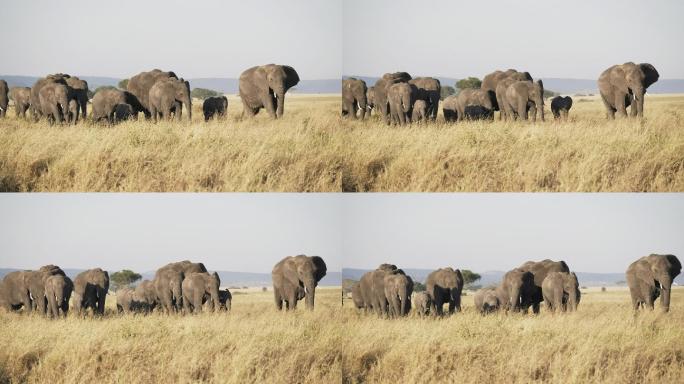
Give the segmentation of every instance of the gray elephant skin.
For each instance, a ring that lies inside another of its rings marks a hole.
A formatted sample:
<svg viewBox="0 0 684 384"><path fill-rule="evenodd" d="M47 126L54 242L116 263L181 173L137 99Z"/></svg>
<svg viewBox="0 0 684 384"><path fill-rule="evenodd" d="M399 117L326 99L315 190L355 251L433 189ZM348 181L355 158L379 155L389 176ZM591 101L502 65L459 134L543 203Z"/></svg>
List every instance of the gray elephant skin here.
<svg viewBox="0 0 684 384"><path fill-rule="evenodd" d="M411 123L412 111L413 106L417 98L418 92L416 85L401 82L392 85L388 88L387 95L390 112L390 119L392 123L402 125L409 123Z"/></svg>
<svg viewBox="0 0 684 384"><path fill-rule="evenodd" d="M178 79L177 75L171 71L164 71L157 69L153 69L153 70L140 73L130 78L127 84L127 91L134 95L142 106L144 114L147 120L151 118L149 98L150 91L157 81L169 79ZM180 105L175 105L174 112L176 107L180 109Z"/></svg>
<svg viewBox="0 0 684 384"><path fill-rule="evenodd" d="M374 86L374 101L377 108L382 119L388 124L390 123L390 110L388 98L388 89L394 84L401 83L405 83L411 80L411 75L406 72L396 72L394 73L385 73L381 78L377 80Z"/></svg>
<svg viewBox="0 0 684 384"><path fill-rule="evenodd" d="M367 110L366 112L368 116L371 116L371 112L375 109L376 104L375 99L375 86L372 86L367 89L366 96L366 100Z"/></svg>
<svg viewBox="0 0 684 384"><path fill-rule="evenodd" d="M606 109L608 119L614 119L616 111L619 117L627 117L626 107L630 107L630 116L635 117L643 118L644 96L648 87L659 80L659 74L653 65L646 63L636 64L632 62L628 62L620 65L614 65L602 72L598 80L598 86L602 100Z"/></svg>
<svg viewBox="0 0 684 384"><path fill-rule="evenodd" d="M272 271L272 277L275 303L278 310L282 310L284 305L286 310L295 309L298 300L305 299L306 308L310 310L314 310L315 297L315 293L318 282L327 274L327 268L323 259L318 256L297 255L285 257L275 265Z"/></svg>
<svg viewBox="0 0 684 384"><path fill-rule="evenodd" d="M428 112L427 103L423 100L419 100L421 99L415 101L412 109L411 122L422 122L428 120Z"/></svg>
<svg viewBox="0 0 684 384"><path fill-rule="evenodd" d="M505 295L499 285L495 287L488 287L480 289L473 296L474 305L478 312L483 315L497 311L506 305Z"/></svg>
<svg viewBox="0 0 684 384"><path fill-rule="evenodd" d="M144 280L136 286L135 291L136 296L145 303L149 312L152 312L158 306L159 302L154 284L154 282L150 280Z"/></svg>
<svg viewBox="0 0 684 384"><path fill-rule="evenodd" d="M568 119L568 115L573 103L571 96L560 97L562 96L555 96L551 101L550 107L555 120L561 119L566 120Z"/></svg>
<svg viewBox="0 0 684 384"><path fill-rule="evenodd" d="M139 112L143 112L144 108L136 96L129 92L117 89L108 88L99 90L93 97L92 102L92 119L96 122L103 120L107 120L110 125L122 120L121 111L118 111L120 105L128 105L131 109L131 116L135 117Z"/></svg>
<svg viewBox="0 0 684 384"><path fill-rule="evenodd" d="M52 265L46 265L36 271L32 270L17 271L9 273L4 277L0 286L0 302L7 311L23 309L29 313L36 309L41 314L47 314L48 306L48 299L46 295L46 282L50 276L57 275L65 276L64 272L58 266Z"/></svg>
<svg viewBox="0 0 684 384"><path fill-rule="evenodd" d="M385 285L385 276L393 273L399 269L395 265L386 263L382 263L379 267L372 271L367 272L361 277L360 286L361 294L367 310L372 310L382 316L388 314L389 308L389 304L386 297L384 283Z"/></svg>
<svg viewBox="0 0 684 384"><path fill-rule="evenodd" d="M64 120L68 125L72 120L72 116L77 113L78 106L76 102L71 103L72 99L71 91L69 87L63 84L54 82L51 82L41 87L39 94L39 101L41 108L41 114L47 118L50 123L56 123L61 124Z"/></svg>
<svg viewBox="0 0 684 384"><path fill-rule="evenodd" d="M543 300L542 285L544 280L549 273L554 272L570 272L568 265L563 261L553 261L549 259L546 259L538 262L532 261L526 262L518 268L525 272L530 272L533 276L533 286L530 290L530 294L521 296L521 302L525 311L531 305L535 314L539 313L540 304Z"/></svg>
<svg viewBox="0 0 684 384"><path fill-rule="evenodd" d="M141 313L148 312L149 308L145 298L139 295L135 289L127 287L125 287L116 291L116 301L117 311L124 314L133 313Z"/></svg>
<svg viewBox="0 0 684 384"><path fill-rule="evenodd" d="M80 114L85 119L87 116L88 92L88 83L84 80L77 78L79 77L73 76L65 75L66 79L66 84L71 90L72 98L76 101L77 105L72 109L74 114L73 121L78 122Z"/></svg>
<svg viewBox="0 0 684 384"><path fill-rule="evenodd" d="M217 97L210 97L204 100L202 107L205 121L206 122L215 117L218 119L222 119L226 117L228 108L228 101L227 97L223 96Z"/></svg>
<svg viewBox="0 0 684 384"><path fill-rule="evenodd" d="M77 314L83 314L88 308L92 308L94 314L100 315L104 314L106 299L109 289L109 273L100 268L96 268L81 272L75 278L73 282L74 286L73 295L73 306Z"/></svg>
<svg viewBox="0 0 684 384"><path fill-rule="evenodd" d="M493 120L494 116L494 111L485 107L478 105L469 105L464 108L464 116L463 114L465 120Z"/></svg>
<svg viewBox="0 0 684 384"><path fill-rule="evenodd" d="M7 82L4 80L0 79L0 118L4 118L6 115L7 110L9 105L9 98L8 96L9 90Z"/></svg>
<svg viewBox="0 0 684 384"><path fill-rule="evenodd" d="M409 314L411 307L411 296L413 292L413 281L410 276L406 275L403 270L399 269L385 275L383 281L385 297L388 303L389 315L393 317L405 316Z"/></svg>
<svg viewBox="0 0 684 384"><path fill-rule="evenodd" d="M367 100L367 95L368 89L365 81L354 78L351 78L342 80L342 116L348 116L355 119L358 118L362 120L365 118L367 107L368 109Z"/></svg>
<svg viewBox="0 0 684 384"><path fill-rule="evenodd" d="M270 64L266 65L253 67L246 70L240 75L239 82L239 94L242 100L243 106L243 113L249 117L253 117L264 107L272 118L282 118L284 111L284 107L285 93L291 88L298 84L300 80L298 73L291 66L283 65Z"/></svg>
<svg viewBox="0 0 684 384"><path fill-rule="evenodd" d="M353 304L354 304L355 308L360 309L366 309L366 307L361 291L361 286L360 282L355 282L352 286L351 292Z"/></svg>
<svg viewBox="0 0 684 384"><path fill-rule="evenodd" d="M484 90L490 94L490 97L493 101L493 110L498 111L502 109L502 100L498 98L496 90L499 83L500 82L506 79L511 79L511 81L532 81L531 75L527 72L520 72L514 69L509 69L505 71L498 70L486 75L483 79L480 89ZM500 115L500 119L502 119L504 115Z"/></svg>
<svg viewBox="0 0 684 384"><path fill-rule="evenodd" d="M197 313L202 312L203 305L205 301L211 302L210 309L217 310L220 305L219 291L220 285L220 278L216 272L211 274L207 272L193 272L185 275L182 283L183 301L184 310L188 313Z"/></svg>
<svg viewBox="0 0 684 384"><path fill-rule="evenodd" d="M568 311L576 311L580 300L580 293L578 280L576 274L572 272L552 272L547 275L542 284L542 292L547 309L553 312L559 311L563 312Z"/></svg>
<svg viewBox="0 0 684 384"><path fill-rule="evenodd" d="M432 302L431 310L434 316L443 316L443 305L448 302L448 310L450 315L456 311L461 312L461 295L464 283L463 277L459 269L454 269L450 267L446 267L434 271L429 274L426 279L426 290Z"/></svg>
<svg viewBox="0 0 684 384"><path fill-rule="evenodd" d="M150 89L148 98L149 104L149 112L155 122L157 122L160 116L163 120L170 120L174 113L177 121L182 119L182 107L187 108L188 121L192 121L192 102L189 82L182 79L167 78L169 79L158 79Z"/></svg>
<svg viewBox="0 0 684 384"><path fill-rule="evenodd" d="M460 121L466 119L465 110L467 106L479 106L489 110L494 110L495 102L490 93L481 89L465 89L460 92L456 98L457 120Z"/></svg>
<svg viewBox="0 0 684 384"><path fill-rule="evenodd" d="M516 312L522 310L527 310L532 303L531 299L538 293L535 285L533 273L525 269L517 268L505 273L499 286L497 292L501 300L501 304L504 309Z"/></svg>
<svg viewBox="0 0 684 384"><path fill-rule="evenodd" d="M73 289L73 282L69 277L59 274L53 274L45 280L45 293L48 305L48 314L52 317L56 318L61 316L66 317L69 310L69 304Z"/></svg>
<svg viewBox="0 0 684 384"><path fill-rule="evenodd" d="M427 118L431 121L435 121L437 117L440 98L441 96L441 84L439 80L431 77L418 77L410 80L407 82L417 87L417 94L416 98L425 102L426 106L426 112Z"/></svg>
<svg viewBox="0 0 684 384"><path fill-rule="evenodd" d="M446 122L454 122L458 121L458 110L457 106L458 102L458 95L451 95L444 99L442 105L444 118Z"/></svg>
<svg viewBox="0 0 684 384"><path fill-rule="evenodd" d="M208 272L203 263L194 263L188 260L183 261L170 263L160 268L156 271L153 283L159 303L159 304L166 313L178 313L183 307L183 300L182 285L185 275L197 272Z"/></svg>
<svg viewBox="0 0 684 384"><path fill-rule="evenodd" d="M430 313L431 301L430 297L427 292L423 291L415 294L413 299L413 303L417 314L420 316L428 316Z"/></svg>
<svg viewBox="0 0 684 384"><path fill-rule="evenodd" d="M513 83L506 88L504 105L506 115L515 118L526 120L530 117L532 121L536 121L538 112L541 121L544 121L544 101L543 97L544 89L542 79L535 82L523 81L518 81Z"/></svg>
<svg viewBox="0 0 684 384"><path fill-rule="evenodd" d="M626 272L626 279L630 291L633 307L635 311L645 306L653 311L655 300L660 296L663 311L668 312L670 307L671 291L672 281L681 273L681 263L677 257L673 255L667 255L651 254L651 255L643 257L630 264Z"/></svg>
<svg viewBox="0 0 684 384"><path fill-rule="evenodd" d="M26 118L26 113L30 107L30 100L31 88L27 87L14 87L10 89L10 98L14 101L15 113L17 117Z"/></svg>

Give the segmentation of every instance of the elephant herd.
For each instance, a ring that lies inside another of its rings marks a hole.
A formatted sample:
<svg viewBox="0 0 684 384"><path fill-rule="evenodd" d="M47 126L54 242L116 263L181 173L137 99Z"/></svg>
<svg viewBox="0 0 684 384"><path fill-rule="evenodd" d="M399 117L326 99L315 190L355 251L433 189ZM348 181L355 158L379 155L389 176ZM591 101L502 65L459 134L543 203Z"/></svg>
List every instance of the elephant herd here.
<svg viewBox="0 0 684 384"><path fill-rule="evenodd" d="M140 73L130 78L125 90L113 88L103 88L97 91L90 101L93 109L91 117L94 122L106 121L111 124L129 119L136 119L141 112L147 120L169 120L173 118L181 120L184 108L187 114L188 121L192 121L192 100L189 82L179 77L172 71L153 70ZM0 118L5 116L10 98L14 101L16 115L24 119L29 111L34 122L44 117L49 123L76 123L87 116L88 94L88 83L75 76L59 73L38 79L32 87L18 87L8 88L6 81L0 79ZM292 67L285 65L269 64L250 68L244 71L239 78L239 92L244 108L243 113L250 117L256 115L263 107L272 118L279 118L283 116L285 93L299 82L298 74ZM202 108L205 120L226 117L228 102L227 97L210 97L204 101Z"/></svg>
<svg viewBox="0 0 684 384"><path fill-rule="evenodd" d="M442 316L444 312L443 305L448 304L448 314L461 311L461 297L465 279L460 270L447 267L430 272L425 281L425 291L413 293L414 280L395 265L384 263L373 271L366 272L352 287L351 293L354 306L358 309L383 316L396 317L409 315L412 305L416 314L420 316ZM576 311L581 298L578 279L565 262L546 259L541 261L529 261L514 269L506 272L498 285L483 288L476 291L473 297L475 309L482 315L498 311L527 313L531 307L534 314L540 313L540 306L543 301L547 310L551 312ZM681 264L676 256L651 254L632 263L627 270L626 275L634 310L645 306L653 310L655 301L660 295L663 311L669 311L671 288L673 280L681 271Z"/></svg>
<svg viewBox="0 0 684 384"><path fill-rule="evenodd" d="M342 116L363 119L375 111L385 123L403 125L413 122L436 121L442 87L438 79L430 77L413 78L406 72L385 73L371 88L362 79L350 78L344 79L342 85ZM537 116L544 122L544 86L541 80L534 81L529 72L510 69L504 71L497 70L485 76L479 89L464 89L456 95L447 96L441 103L445 122L488 119L493 121L495 111L499 111L500 120L517 119L536 121ZM645 63L637 64L629 62L621 65L615 65L605 70L598 79L598 87L609 119L614 118L616 112L621 116L627 116L626 107L630 107L630 116L643 117L644 94L647 88L658 80L659 74L651 64ZM551 110L555 119L567 119L573 102L569 96L563 97L557 96L551 100Z"/></svg>

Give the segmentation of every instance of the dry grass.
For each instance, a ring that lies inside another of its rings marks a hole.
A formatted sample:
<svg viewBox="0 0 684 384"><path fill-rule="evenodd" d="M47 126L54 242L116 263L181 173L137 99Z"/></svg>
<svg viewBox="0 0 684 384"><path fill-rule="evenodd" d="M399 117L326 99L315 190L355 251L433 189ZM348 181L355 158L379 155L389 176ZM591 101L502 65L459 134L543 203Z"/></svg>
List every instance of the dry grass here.
<svg viewBox="0 0 684 384"><path fill-rule="evenodd" d="M342 344L345 333L338 320L341 313L339 289L323 288L317 292L315 312L299 309L294 313L276 313L271 292L234 295L233 310L228 314L204 314L196 316L169 316L158 314L147 316L120 316L112 313L101 319L80 319L73 317L63 320L48 320L41 317L0 313L0 382L75 383L111 383L200 382L233 383L263 382L274 383L341 383ZM110 297L107 303L111 313L115 298Z"/></svg>
<svg viewBox="0 0 684 384"><path fill-rule="evenodd" d="M46 123L30 124L11 117L0 122L0 190L14 191L432 191L684 191L684 96L649 96L646 105L646 120L605 121L602 105L597 98L576 99L569 123L555 123L547 109L548 122L542 123L482 123L413 125L409 127L387 127L376 118L363 122L343 121L339 116L339 96L292 96L286 99L286 114L282 120L272 121L263 113L253 120L240 120L242 106L236 97L230 97L228 121L204 123L196 102L193 122L153 124L144 122L130 122L111 128L88 124L75 127L50 127Z"/></svg>

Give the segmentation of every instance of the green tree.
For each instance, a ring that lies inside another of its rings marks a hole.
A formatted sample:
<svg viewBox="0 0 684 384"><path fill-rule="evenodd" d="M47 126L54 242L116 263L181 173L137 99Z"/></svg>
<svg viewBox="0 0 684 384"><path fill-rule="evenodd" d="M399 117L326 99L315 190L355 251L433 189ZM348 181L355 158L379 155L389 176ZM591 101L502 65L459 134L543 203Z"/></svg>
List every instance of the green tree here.
<svg viewBox="0 0 684 384"><path fill-rule="evenodd" d="M214 97L223 95L222 94L222 93L215 91L207 89L201 88L194 88L191 92L191 97L200 99L204 100L210 97Z"/></svg>
<svg viewBox="0 0 684 384"><path fill-rule="evenodd" d="M441 87L440 95L440 99L443 100L447 97L451 95L454 95L456 92L455 88L447 85Z"/></svg>
<svg viewBox="0 0 684 384"><path fill-rule="evenodd" d="M143 277L139 274L131 270L126 269L113 273L110 277L110 282L114 291L116 291L121 288L128 287L133 283L141 279Z"/></svg>
<svg viewBox="0 0 684 384"><path fill-rule="evenodd" d="M476 89L481 87L482 82L479 78L475 77L469 77L464 79L458 80L456 83L456 87L460 90L458 91L469 88L473 88Z"/></svg>
<svg viewBox="0 0 684 384"><path fill-rule="evenodd" d="M124 90L128 89L127 88L127 85L129 81L129 79L124 79L118 82L118 88Z"/></svg>
<svg viewBox="0 0 684 384"><path fill-rule="evenodd" d="M472 283L476 282L477 281L481 278L481 275L473 272L469 270L461 270L462 275L464 280L464 287L469 288L471 288Z"/></svg>
<svg viewBox="0 0 684 384"><path fill-rule="evenodd" d="M426 286L422 283L418 282L414 282L414 287L413 291L416 292L421 292L426 290Z"/></svg>
<svg viewBox="0 0 684 384"><path fill-rule="evenodd" d="M545 99L553 97L560 95L561 94L550 90L544 89L543 96Z"/></svg>

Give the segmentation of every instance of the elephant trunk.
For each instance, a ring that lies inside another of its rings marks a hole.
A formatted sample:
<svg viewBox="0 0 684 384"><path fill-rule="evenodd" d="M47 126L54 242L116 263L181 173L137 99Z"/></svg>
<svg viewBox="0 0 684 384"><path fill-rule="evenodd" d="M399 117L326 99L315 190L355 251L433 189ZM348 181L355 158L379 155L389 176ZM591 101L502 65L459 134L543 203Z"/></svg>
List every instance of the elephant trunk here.
<svg viewBox="0 0 684 384"><path fill-rule="evenodd" d="M401 99L402 103L402 111L408 115L411 111L412 104L411 103L411 98L409 94L403 94Z"/></svg>
<svg viewBox="0 0 684 384"><path fill-rule="evenodd" d="M512 286L509 293L510 293L509 297L510 303L509 302L510 309L514 312L516 312L520 311L520 294L521 288L518 286Z"/></svg>
<svg viewBox="0 0 684 384"><path fill-rule="evenodd" d="M542 122L544 121L544 109L543 96L540 96L537 101L537 108L539 113L539 117Z"/></svg>
<svg viewBox="0 0 684 384"><path fill-rule="evenodd" d="M305 292L306 308L313 311L314 307L315 295L316 285L315 281L308 281L304 283L305 288Z"/></svg>
<svg viewBox="0 0 684 384"><path fill-rule="evenodd" d="M643 115L643 111L644 101L645 90L642 86L633 90L634 98L635 98L634 103L636 105L632 105L632 111L636 110L636 114L632 113L632 115L635 115L642 119Z"/></svg>
<svg viewBox="0 0 684 384"><path fill-rule="evenodd" d="M408 315L410 310L409 304L409 300L408 287L404 286L401 291L401 311L400 316Z"/></svg>
<svg viewBox="0 0 684 384"><path fill-rule="evenodd" d="M283 88L284 89L279 89L275 92L276 96L276 101L277 105L276 112L276 118L281 118L284 112L284 107L285 89Z"/></svg>
<svg viewBox="0 0 684 384"><path fill-rule="evenodd" d="M191 97L187 97L185 101L184 100L185 108L187 108L188 116L188 121L192 122L192 99Z"/></svg>
<svg viewBox="0 0 684 384"><path fill-rule="evenodd" d="M661 288L661 301L664 311L667 312L669 311L671 292L672 279L668 277L669 278L660 280Z"/></svg>
<svg viewBox="0 0 684 384"><path fill-rule="evenodd" d="M360 109L360 119L364 120L367 107L367 101L365 95L359 99L358 104L358 105Z"/></svg>
<svg viewBox="0 0 684 384"><path fill-rule="evenodd" d="M576 311L577 307L577 293L574 289L568 294L567 311L569 312Z"/></svg>

